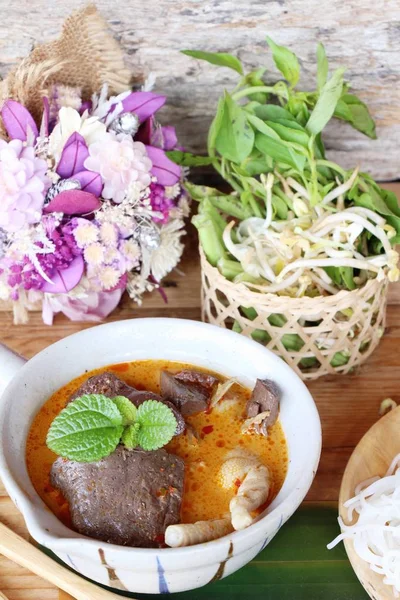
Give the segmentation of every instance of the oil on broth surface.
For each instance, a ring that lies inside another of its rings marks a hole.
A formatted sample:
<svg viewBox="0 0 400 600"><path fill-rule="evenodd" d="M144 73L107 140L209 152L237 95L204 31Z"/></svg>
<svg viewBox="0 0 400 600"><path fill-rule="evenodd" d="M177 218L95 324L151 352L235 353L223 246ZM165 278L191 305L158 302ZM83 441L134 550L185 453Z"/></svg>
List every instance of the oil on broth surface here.
<svg viewBox="0 0 400 600"><path fill-rule="evenodd" d="M240 447L257 455L263 463L269 467L271 474L271 488L268 504L275 497L282 485L287 471L287 448L284 434L279 421L270 429L268 438L256 435L241 434L246 402L251 394L250 390L234 385L217 407L207 413L200 413L186 418L186 422L197 432L197 441L192 433L185 433L173 439L167 447L169 451L181 456L185 461L185 488L182 507L182 521L186 523L223 517L229 510L229 502L232 496L232 490L225 490L219 485L218 473L228 451L234 448ZM57 456L47 448L45 441L50 424L65 405L69 397L88 377L107 371L111 371L137 389L144 389L159 393L160 371L165 370L175 373L185 368L204 370L195 366L167 361L153 361L147 360L109 366L86 373L75 379L59 390L45 403L36 416L31 427L27 442L26 457L28 473L37 492L47 505L61 521L70 526L68 505L62 495L50 485L50 469Z"/></svg>

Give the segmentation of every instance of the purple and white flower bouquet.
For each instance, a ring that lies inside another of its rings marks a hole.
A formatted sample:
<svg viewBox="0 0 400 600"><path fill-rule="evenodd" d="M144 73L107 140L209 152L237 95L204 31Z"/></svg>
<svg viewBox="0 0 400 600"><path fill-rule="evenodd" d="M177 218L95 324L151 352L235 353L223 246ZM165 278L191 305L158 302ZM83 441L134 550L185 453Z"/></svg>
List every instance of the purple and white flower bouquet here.
<svg viewBox="0 0 400 600"><path fill-rule="evenodd" d="M183 189L181 168L169 159L165 152L177 148L177 138L173 127L159 125L154 114L165 104L166 98L148 91L125 92L109 98L106 85L88 101L83 101L78 89L53 85L51 96L43 98L43 117L38 124L23 105L9 98L3 103L1 115L7 139L0 139L0 300L12 302L15 322L26 322L31 305L41 305L44 323L52 324L54 313L62 312L73 320L99 320L107 316L118 304L125 289L134 301L140 303L143 293L159 287L161 279L177 265L183 250L184 217L188 215L188 199Z"/></svg>

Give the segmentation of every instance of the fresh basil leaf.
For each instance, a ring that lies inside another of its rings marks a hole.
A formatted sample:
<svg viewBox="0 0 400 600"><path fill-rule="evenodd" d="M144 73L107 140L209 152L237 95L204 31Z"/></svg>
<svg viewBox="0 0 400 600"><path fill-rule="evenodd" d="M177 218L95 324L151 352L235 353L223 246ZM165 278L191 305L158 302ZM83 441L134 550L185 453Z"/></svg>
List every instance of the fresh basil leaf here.
<svg viewBox="0 0 400 600"><path fill-rule="evenodd" d="M293 88L298 83L300 72L300 68L298 60L295 54L286 47L277 45L268 35L267 38L267 42L272 51L275 64L284 77Z"/></svg>
<svg viewBox="0 0 400 600"><path fill-rule="evenodd" d="M341 119L348 122L352 124L353 118L352 112L351 111L349 107L343 99L343 97L338 100L334 113L334 117Z"/></svg>
<svg viewBox="0 0 400 600"><path fill-rule="evenodd" d="M287 323L287 319L281 314L275 313L277 314L271 314L268 318L269 323L274 326L277 327L282 327Z"/></svg>
<svg viewBox="0 0 400 600"><path fill-rule="evenodd" d="M279 134L275 132L276 131L272 128L262 120L256 116L252 115L248 114L248 120L250 123L254 128L262 133L271 137L279 140L280 138Z"/></svg>
<svg viewBox="0 0 400 600"><path fill-rule="evenodd" d="M279 123L275 123L272 121L267 121L267 125L275 131L279 136L279 137L285 141L295 143L303 146L306 148L308 148L310 138L308 134L304 131L294 128L288 127Z"/></svg>
<svg viewBox="0 0 400 600"><path fill-rule="evenodd" d="M286 106L286 110L288 110L293 117L300 125L305 126L309 118L309 114L308 105L313 104L314 100L312 98L317 94L309 94L297 93L290 97Z"/></svg>
<svg viewBox="0 0 400 600"><path fill-rule="evenodd" d="M254 87L263 86L265 85L264 81L261 79L266 69L264 68L259 68L247 74L245 78L245 82L246 84ZM259 92L251 95L253 100L263 104L267 102L269 94L265 92Z"/></svg>
<svg viewBox="0 0 400 600"><path fill-rule="evenodd" d="M280 119L284 119L292 121L296 121L295 117L287 110L277 105L268 104L266 105L262 105L256 108L255 111L256 116L264 121L270 120L271 121L276 121Z"/></svg>
<svg viewBox="0 0 400 600"><path fill-rule="evenodd" d="M294 119L293 120L283 119L275 119L272 121L278 124L286 127L300 131L306 132L305 128L299 123ZM266 120L266 122L271 122L268 120Z"/></svg>
<svg viewBox="0 0 400 600"><path fill-rule="evenodd" d="M194 200L198 201L202 201L204 197L217 196L221 196L223 192L221 192L215 188L212 188L207 186L194 184L189 181L185 181L184 185L185 189L191 197Z"/></svg>
<svg viewBox="0 0 400 600"><path fill-rule="evenodd" d="M218 135L216 139L216 148L220 155L236 163L241 163L251 153L254 143L254 132L247 120L248 116L239 105L235 103L227 92L225 92L224 100L225 106Z"/></svg>
<svg viewBox="0 0 400 600"><path fill-rule="evenodd" d="M267 163L266 159L261 154L259 158L250 158L245 160L242 166L246 173L246 175L253 176L258 175L269 172L271 170Z"/></svg>
<svg viewBox="0 0 400 600"><path fill-rule="evenodd" d="M297 352L301 350L305 343L301 337L297 334L284 334L281 339L281 341L286 350L293 351Z"/></svg>
<svg viewBox="0 0 400 600"><path fill-rule="evenodd" d="M208 261L212 266L216 266L220 259L226 257L226 253L222 238L222 234L218 226L214 221L212 217L208 212L196 214L192 219L193 225L197 228L200 242Z"/></svg>
<svg viewBox="0 0 400 600"><path fill-rule="evenodd" d="M113 398L112 397L112 401L116 406L120 413L122 417L122 424L124 427L130 425L134 423L136 417L137 409L135 405L127 398L123 396L118 396Z"/></svg>
<svg viewBox="0 0 400 600"><path fill-rule="evenodd" d="M118 445L123 431L123 418L117 407L110 398L98 394L82 395L68 404L53 421L47 434L46 443L51 450L60 456L79 462L94 462L110 455Z"/></svg>
<svg viewBox="0 0 400 600"><path fill-rule="evenodd" d="M300 360L299 364L304 368L307 369L311 368L319 364L315 356L310 356L312 357L306 357Z"/></svg>
<svg viewBox="0 0 400 600"><path fill-rule="evenodd" d="M371 193L364 193L354 199L355 204L362 207L367 208L373 211L385 216L393 214L386 204L383 198L376 194L373 195L371 189Z"/></svg>
<svg viewBox="0 0 400 600"><path fill-rule="evenodd" d="M356 285L353 278L353 268L349 267L338 267L342 280L344 284L348 290L354 290L356 287Z"/></svg>
<svg viewBox="0 0 400 600"><path fill-rule="evenodd" d="M231 281L238 275L244 271L240 263L234 260L225 259L221 259L218 263L218 269L223 276L227 279Z"/></svg>
<svg viewBox="0 0 400 600"><path fill-rule="evenodd" d="M328 61L326 55L325 49L322 43L318 43L317 50L317 80L318 90L321 90L325 84L327 80L329 66L328 68Z"/></svg>
<svg viewBox="0 0 400 600"><path fill-rule="evenodd" d="M325 148L322 139L321 133L315 137L315 145L317 150L316 154L317 158L321 158L324 159L325 157ZM321 170L321 172L323 172L327 173L328 178L330 173L329 169L327 169L324 166Z"/></svg>
<svg viewBox="0 0 400 600"><path fill-rule="evenodd" d="M225 108L225 104L224 99L225 98L221 97L218 102L216 113L214 118L210 126L208 133L207 146L209 155L213 155L217 137L220 129L224 114Z"/></svg>
<svg viewBox="0 0 400 600"><path fill-rule="evenodd" d="M279 197L280 196L274 195L273 194L272 201L273 207L277 216L282 220L286 220L287 219L288 211L288 207L284 200Z"/></svg>
<svg viewBox="0 0 400 600"><path fill-rule="evenodd" d="M342 94L342 95L337 104L334 112L334 116L351 124L356 129L371 138L376 140L375 124L369 112L367 107L357 96L349 94Z"/></svg>
<svg viewBox="0 0 400 600"><path fill-rule="evenodd" d="M361 101L358 97L352 94L346 94L342 96L341 100L345 102L352 116L351 122L349 121L354 128L363 133L372 139L376 139L375 123L370 114L367 105Z"/></svg>
<svg viewBox="0 0 400 600"><path fill-rule="evenodd" d="M171 151L166 151L165 154L174 162L179 165L188 167L193 166L204 166L209 165L213 163L213 158L205 156L196 156L189 152L185 152L178 150Z"/></svg>
<svg viewBox="0 0 400 600"><path fill-rule="evenodd" d="M306 158L302 155L284 145L279 141L261 133L257 133L255 137L255 146L259 151L272 158L277 162L283 163L294 168L299 172L303 172L305 164Z"/></svg>
<svg viewBox="0 0 400 600"><path fill-rule="evenodd" d="M351 355L347 355L342 352L336 352L333 357L330 364L334 367L342 366L348 363L350 356Z"/></svg>
<svg viewBox="0 0 400 600"><path fill-rule="evenodd" d="M258 102L253 100L249 102L242 106L243 109L246 113L255 114L256 109L262 105Z"/></svg>
<svg viewBox="0 0 400 600"><path fill-rule="evenodd" d="M171 409L160 401L149 400L144 402L139 406L137 414L137 422L140 427L137 434L137 439L139 444L143 449L148 451L152 450L156 450L167 444L175 434L177 426L177 421Z"/></svg>
<svg viewBox="0 0 400 600"><path fill-rule="evenodd" d="M400 209L396 195L392 192L380 188L380 194L370 186L370 193L364 193L362 194L354 200L355 204L371 210L385 217L388 224L395 228L396 232L400 235ZM393 244L393 240L389 241Z"/></svg>
<svg viewBox="0 0 400 600"><path fill-rule="evenodd" d="M335 285L339 286L341 285L342 278L338 267L333 267L329 266L331 267L325 267L324 269L329 276Z"/></svg>
<svg viewBox="0 0 400 600"><path fill-rule="evenodd" d="M202 60L204 60L214 65L227 67L234 70L241 75L243 75L243 68L241 63L238 58L234 56L227 53L213 53L201 51L193 50L183 50L182 53L188 56Z"/></svg>
<svg viewBox="0 0 400 600"><path fill-rule="evenodd" d="M316 135L322 131L333 115L335 109L342 92L343 84L343 76L345 69L339 68L334 73L321 90L319 97L308 121L306 127L312 134Z"/></svg>
<svg viewBox="0 0 400 600"><path fill-rule="evenodd" d="M378 187L378 189L380 193L383 197L388 208L393 214L400 217L400 210L399 201L395 193L389 190L387 190Z"/></svg>

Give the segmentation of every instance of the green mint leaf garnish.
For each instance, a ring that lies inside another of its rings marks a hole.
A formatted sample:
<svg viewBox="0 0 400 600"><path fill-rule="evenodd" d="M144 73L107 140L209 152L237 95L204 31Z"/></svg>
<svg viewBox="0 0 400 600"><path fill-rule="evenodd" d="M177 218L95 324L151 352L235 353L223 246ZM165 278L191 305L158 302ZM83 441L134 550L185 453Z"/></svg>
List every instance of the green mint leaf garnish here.
<svg viewBox="0 0 400 600"><path fill-rule="evenodd" d="M53 421L48 432L46 442L48 447L57 454L65 458L80 462L94 462L111 454L118 445L123 431L122 416L117 407L110 399L102 395L90 394L76 399L68 404Z"/></svg>
<svg viewBox="0 0 400 600"><path fill-rule="evenodd" d="M125 427L131 425L135 422L136 415L137 413L137 409L133 403L127 398L123 396L119 396L112 398L112 401L116 406L120 413L122 417L122 425Z"/></svg>
<svg viewBox="0 0 400 600"><path fill-rule="evenodd" d="M129 449L134 449L139 445L138 438L138 432L140 428L140 423L135 423L126 427L122 435L121 440L125 447Z"/></svg>
<svg viewBox="0 0 400 600"><path fill-rule="evenodd" d="M155 450L161 448L169 442L175 434L177 426L177 422L172 410L162 403L154 400L148 400L139 406L137 414L137 422L140 426L137 434L139 445L145 450Z"/></svg>
<svg viewBox="0 0 400 600"><path fill-rule="evenodd" d="M159 449L168 443L176 432L177 422L172 410L161 402L152 400L147 400L137 409L129 399L123 396L118 396L112 399L100 394L91 394L82 396L69 403L53 421L48 432L46 442L48 447L59 456L78 462L95 462L110 455L121 441L129 449L133 449L139 446L148 451Z"/></svg>

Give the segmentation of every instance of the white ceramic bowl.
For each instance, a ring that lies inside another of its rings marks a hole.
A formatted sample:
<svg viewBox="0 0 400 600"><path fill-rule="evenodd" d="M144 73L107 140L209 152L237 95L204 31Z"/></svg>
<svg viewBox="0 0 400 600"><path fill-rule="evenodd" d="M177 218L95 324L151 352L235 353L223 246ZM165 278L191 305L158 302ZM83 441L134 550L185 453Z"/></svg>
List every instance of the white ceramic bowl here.
<svg viewBox="0 0 400 600"><path fill-rule="evenodd" d="M309 490L318 466L321 446L321 431L318 413L312 397L298 376L279 358L259 344L241 335L207 324L177 319L137 319L110 323L85 330L59 341L41 352L22 366L23 361L2 347L0 351L0 381L6 382L17 369L0 402L0 475L9 494L23 515L29 532L36 541L51 550L76 571L100 583L131 592L158 593L183 591L202 586L217 578L227 576L253 559L271 540L299 505ZM246 386L253 387L257 378L270 378L278 384L282 391L280 418L287 439L289 454L288 473L282 489L269 507L249 528L210 542L186 548L168 549L138 549L108 544L85 537L67 528L50 512L33 488L25 465L25 448L27 435L35 414L53 392L86 370L136 359L165 359L189 363L211 369L227 376L237 376Z"/></svg>

